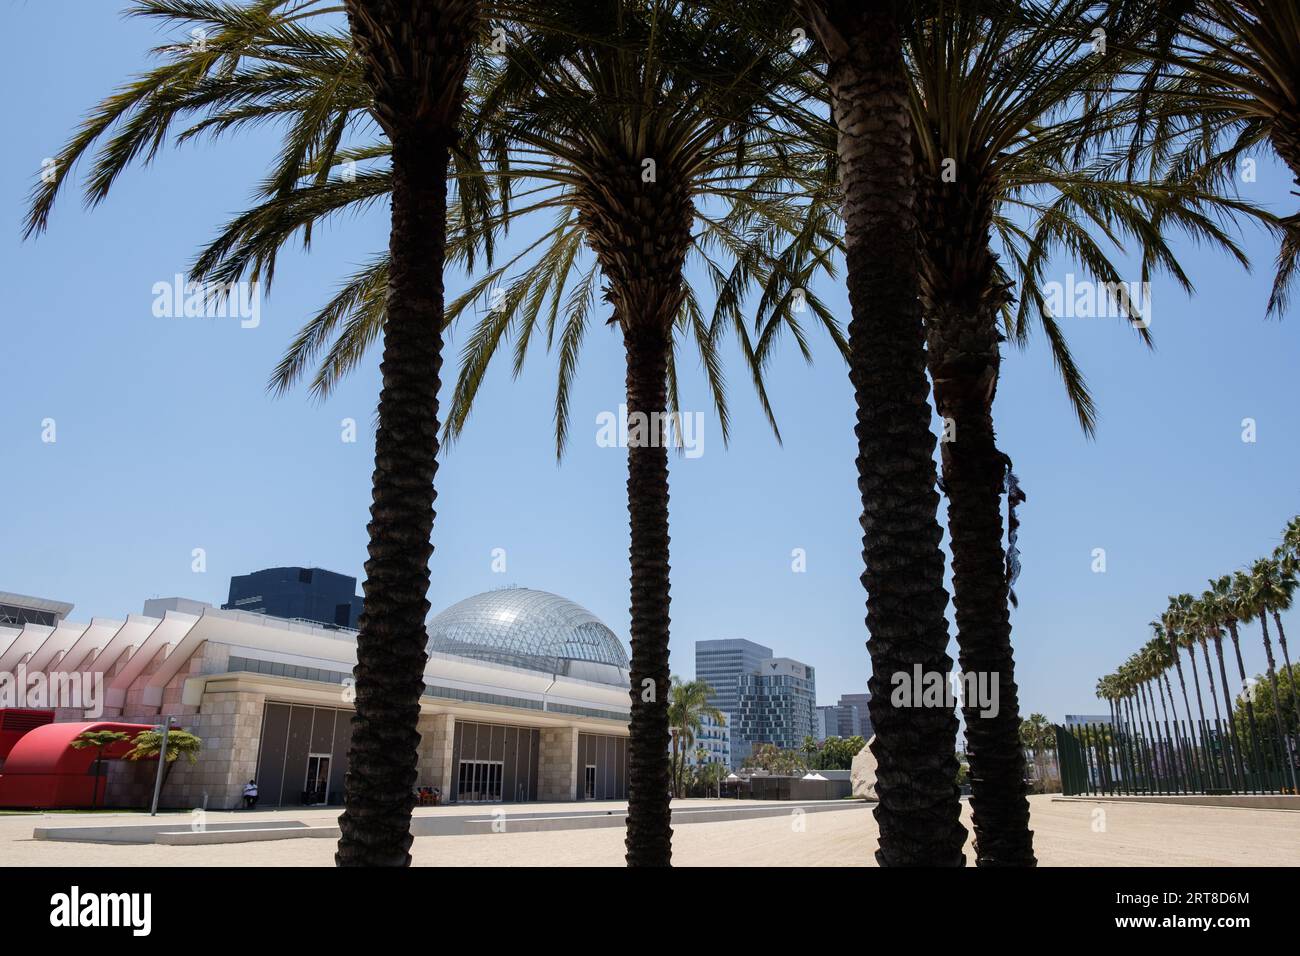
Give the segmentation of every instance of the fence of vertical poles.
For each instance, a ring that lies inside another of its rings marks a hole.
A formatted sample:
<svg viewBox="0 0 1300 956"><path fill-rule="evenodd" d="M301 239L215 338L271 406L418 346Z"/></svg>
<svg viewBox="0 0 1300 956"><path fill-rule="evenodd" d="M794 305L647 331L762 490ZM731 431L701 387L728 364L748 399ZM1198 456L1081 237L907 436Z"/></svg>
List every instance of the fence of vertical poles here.
<svg viewBox="0 0 1300 956"><path fill-rule="evenodd" d="M1089 723L1055 726L1063 795L1272 794L1297 794L1297 740L1250 730L1223 720L1185 721L1124 720L1119 723Z"/></svg>

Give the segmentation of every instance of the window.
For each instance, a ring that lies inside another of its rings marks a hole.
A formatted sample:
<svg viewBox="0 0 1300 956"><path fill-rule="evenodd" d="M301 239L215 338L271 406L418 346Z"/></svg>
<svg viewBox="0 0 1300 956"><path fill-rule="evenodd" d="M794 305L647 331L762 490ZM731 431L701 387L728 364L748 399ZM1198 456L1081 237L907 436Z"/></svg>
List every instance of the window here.
<svg viewBox="0 0 1300 956"><path fill-rule="evenodd" d="M457 785L457 801L462 802L498 802L502 801L503 761L480 761L462 760L459 764Z"/></svg>
<svg viewBox="0 0 1300 956"><path fill-rule="evenodd" d="M585 768L585 786L584 791L586 800L594 800L596 797L596 765L587 764Z"/></svg>

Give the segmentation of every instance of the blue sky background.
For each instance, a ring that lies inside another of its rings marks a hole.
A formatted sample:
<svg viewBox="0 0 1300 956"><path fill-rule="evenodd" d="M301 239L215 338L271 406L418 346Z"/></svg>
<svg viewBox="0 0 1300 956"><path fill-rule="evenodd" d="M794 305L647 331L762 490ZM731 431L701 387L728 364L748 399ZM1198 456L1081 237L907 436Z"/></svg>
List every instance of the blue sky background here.
<svg viewBox="0 0 1300 956"><path fill-rule="evenodd" d="M151 287L186 267L198 247L244 205L271 158L272 130L165 151L152 168L127 172L102 208L87 214L77 193L64 192L47 235L22 243L19 225L43 158L54 155L87 110L144 63L144 51L166 40L151 24L120 19L116 4L6 2L0 75L12 95L5 100L6 149L0 152L4 310L0 412L0 588L75 602L77 620L139 612L146 597L183 595L221 604L231 575L273 565L309 564L361 576L365 553L378 358L374 355L323 405L299 391L274 400L264 382L292 335L349 272L386 245L387 210L328 226L308 254L283 257L258 329L241 329L236 321L154 318ZM1170 592L1204 590L1205 580L1269 552L1296 511L1300 440L1294 389L1300 318L1263 319L1276 242L1251 226L1242 233L1255 273L1185 243L1178 248L1198 290L1190 300L1165 280L1153 286L1152 352L1120 321L1062 320L1101 409L1096 441L1079 433L1042 339L1007 355L996 410L1001 439L1029 496L1020 513L1023 570L1013 620L1023 709L1052 715L1105 710L1092 694L1095 680L1139 646ZM724 450L693 355L684 381L683 406L706 411L703 456L671 462L673 669L689 676L696 639L745 636L817 667L819 703L865 689L867 673L851 394L843 366L824 338L813 337L818 361L809 368L791 347L780 350L768 382L786 442L772 439L739 364L731 360L734 441ZM622 344L601 313L589 336L573 398L573 438L563 465L554 461L552 427L555 358L537 350L517 381L506 364L493 370L465 436L439 468L431 601L435 611L477 591L512 583L559 592L586 606L626 638L628 623L625 452L596 446L596 414L617 408L623 396ZM1265 159L1244 195L1286 213L1297 205L1286 170ZM825 282L818 291L847 322L845 294ZM1249 626L1246 665L1263 670L1256 625ZM448 342L445 399L466 328ZM508 573L492 573L492 549L506 548ZM339 440L346 416L358 422L358 443ZM791 573L793 548L807 550L807 573ZM191 572L192 549L206 549L207 573ZM1258 442L1240 440L1245 417L1258 421ZM1107 573L1092 573L1092 550L1106 548ZM40 440L46 417L57 422L57 443ZM451 275L449 295L467 283Z"/></svg>

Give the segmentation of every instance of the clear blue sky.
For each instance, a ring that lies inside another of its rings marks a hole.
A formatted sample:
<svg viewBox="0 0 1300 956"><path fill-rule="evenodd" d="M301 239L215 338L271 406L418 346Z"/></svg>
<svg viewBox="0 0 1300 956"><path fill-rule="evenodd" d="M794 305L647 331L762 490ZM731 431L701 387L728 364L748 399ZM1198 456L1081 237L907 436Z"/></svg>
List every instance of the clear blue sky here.
<svg viewBox="0 0 1300 956"><path fill-rule="evenodd" d="M270 159L271 132L165 151L153 168L126 173L105 205L89 214L66 192L46 236L22 243L19 222L43 158L53 155L88 108L144 63L144 51L164 40L148 23L120 20L115 3L6 2L3 48L6 148L0 156L3 266L3 398L0 402L0 588L75 602L74 619L126 615L152 596L184 595L220 604L231 575L267 566L304 563L360 576L365 555L377 358L373 356L322 406L301 391L273 400L263 385L291 336L349 270L385 246L386 212L338 223L321 233L310 255L286 255L256 330L232 321L154 318L152 286L183 270L200 244L244 204ZM1275 248L1273 240L1251 227L1242 238L1256 265L1253 275L1202 249L1180 247L1198 293L1189 299L1163 280L1153 290L1154 353L1143 349L1127 326L1105 319L1065 319L1067 332L1098 399L1102 422L1095 442L1079 433L1042 341L1007 355L996 410L1001 439L1030 497L1021 512L1022 575L1013 619L1023 708L1052 715L1104 710L1093 694L1094 681L1138 646L1169 593L1203 590L1206 579L1269 552L1296 511L1300 442L1294 391L1300 319L1263 320ZM736 430L727 450L709 414L702 457L671 462L673 669L690 675L696 639L747 637L817 667L819 703L865 688L867 673L851 394L841 361L817 339L817 362L811 369L789 348L773 364L769 381L786 444L773 441L737 363L730 365ZM472 593L509 583L557 591L592 609L626 639L628 616L624 451L596 446L596 415L623 400L622 350L616 332L598 323L589 338L573 400L574 437L565 462L555 465L551 428L555 358L538 351L515 382L505 366L493 371L466 435L440 467L431 600L435 611ZM1247 196L1284 212L1296 208L1284 169L1265 161ZM686 409L709 408L695 364L683 384ZM1248 630L1248 667L1264 668L1254 625ZM452 381L463 328L450 341L444 383ZM843 292L824 285L820 291L847 321ZM359 442L339 440L344 417L358 420ZM508 573L491 573L492 549L506 548ZM1240 441L1245 416L1258 420L1258 442ZM807 573L790 572L793 548L807 550ZM207 573L191 572L192 548L207 551ZM1091 572L1093 548L1107 551L1107 573ZM57 421L57 443L40 440L45 418ZM464 277L449 277L449 294L464 288Z"/></svg>

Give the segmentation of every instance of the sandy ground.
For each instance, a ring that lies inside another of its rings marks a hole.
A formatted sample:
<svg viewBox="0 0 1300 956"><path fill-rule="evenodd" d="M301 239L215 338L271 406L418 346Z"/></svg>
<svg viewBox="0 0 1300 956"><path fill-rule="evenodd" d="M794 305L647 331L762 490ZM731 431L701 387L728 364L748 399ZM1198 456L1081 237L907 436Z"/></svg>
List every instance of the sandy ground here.
<svg viewBox="0 0 1300 956"><path fill-rule="evenodd" d="M1051 866L1179 866L1300 865L1300 812L1124 804L1054 802L1048 797L1031 797L1032 821L1040 864ZM854 804L841 810L764 819L682 825L674 833L674 864L685 866L871 866L877 831L869 808ZM210 866L331 866L335 846L332 840L302 839L230 845L183 847L61 843L31 839L33 826L143 822L141 817L0 816L0 866L82 866L117 865ZM622 866L622 828L510 833L503 833L417 837L412 851L417 866ZM295 819L322 823L338 811L242 814L243 819ZM457 808L440 808L417 813L482 812ZM509 812L537 812L542 806L510 807ZM209 814L209 819L231 820L231 814Z"/></svg>

